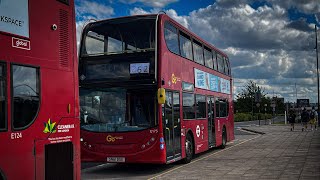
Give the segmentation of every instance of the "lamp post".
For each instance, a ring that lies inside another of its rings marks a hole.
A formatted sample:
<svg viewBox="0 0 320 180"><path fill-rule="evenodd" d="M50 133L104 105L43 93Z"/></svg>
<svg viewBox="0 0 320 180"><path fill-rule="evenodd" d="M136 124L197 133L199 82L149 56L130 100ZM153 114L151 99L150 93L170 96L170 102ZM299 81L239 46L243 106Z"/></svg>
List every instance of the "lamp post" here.
<svg viewBox="0 0 320 180"><path fill-rule="evenodd" d="M316 40L316 44L315 48L316 50L317 66L317 98L318 96L317 101L318 111L317 109L318 113L318 117L319 115L319 108L320 110L319 106L320 108L319 103L319 98L320 100L319 95L319 74L318 59L318 47L317 42L318 44L317 39L317 27L315 24L315 30ZM320 122L318 119L318 124L320 127Z"/></svg>
<svg viewBox="0 0 320 180"><path fill-rule="evenodd" d="M265 116L265 126L266 124L266 112L267 104L264 104L264 108Z"/></svg>

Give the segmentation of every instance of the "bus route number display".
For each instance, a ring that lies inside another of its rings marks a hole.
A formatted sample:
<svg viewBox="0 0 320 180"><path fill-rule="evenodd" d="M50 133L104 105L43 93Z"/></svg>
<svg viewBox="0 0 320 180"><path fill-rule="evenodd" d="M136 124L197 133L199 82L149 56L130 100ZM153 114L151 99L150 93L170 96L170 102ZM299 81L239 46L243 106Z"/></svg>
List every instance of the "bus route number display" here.
<svg viewBox="0 0 320 180"><path fill-rule="evenodd" d="M132 63L134 64L130 64L130 74L144 74L149 73L149 69L150 63Z"/></svg>

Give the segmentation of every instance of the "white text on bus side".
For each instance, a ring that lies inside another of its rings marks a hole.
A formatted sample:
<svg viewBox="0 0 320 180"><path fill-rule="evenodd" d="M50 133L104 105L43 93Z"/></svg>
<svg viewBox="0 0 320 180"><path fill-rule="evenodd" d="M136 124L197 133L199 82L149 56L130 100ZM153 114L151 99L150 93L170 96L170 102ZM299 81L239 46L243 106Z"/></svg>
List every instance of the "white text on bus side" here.
<svg viewBox="0 0 320 180"><path fill-rule="evenodd" d="M18 133L11 133L11 139L17 139L22 138L22 133L20 132L16 132Z"/></svg>

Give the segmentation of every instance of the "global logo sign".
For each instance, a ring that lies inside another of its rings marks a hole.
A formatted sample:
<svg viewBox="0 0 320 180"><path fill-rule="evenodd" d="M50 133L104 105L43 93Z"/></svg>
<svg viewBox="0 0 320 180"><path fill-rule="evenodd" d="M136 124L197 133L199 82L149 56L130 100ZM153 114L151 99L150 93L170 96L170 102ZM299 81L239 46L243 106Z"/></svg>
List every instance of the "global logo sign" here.
<svg viewBox="0 0 320 180"><path fill-rule="evenodd" d="M30 45L30 41L17 38L13 37L12 40L12 47L18 48L22 49L29 50L31 49Z"/></svg>

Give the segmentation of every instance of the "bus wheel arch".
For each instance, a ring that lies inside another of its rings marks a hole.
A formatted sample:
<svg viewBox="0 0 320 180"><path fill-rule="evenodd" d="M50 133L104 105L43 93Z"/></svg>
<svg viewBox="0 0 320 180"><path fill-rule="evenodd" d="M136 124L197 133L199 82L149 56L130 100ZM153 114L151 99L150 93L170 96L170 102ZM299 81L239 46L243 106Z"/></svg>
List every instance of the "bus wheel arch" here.
<svg viewBox="0 0 320 180"><path fill-rule="evenodd" d="M222 140L221 147L223 150L226 146L228 137L226 127L227 126L223 125L222 132L222 137L221 135Z"/></svg>
<svg viewBox="0 0 320 180"><path fill-rule="evenodd" d="M6 180L5 176L2 170L0 168L0 179Z"/></svg>
<svg viewBox="0 0 320 180"><path fill-rule="evenodd" d="M191 162L192 159L195 153L195 148L194 137L191 130L190 130L186 133L185 146L185 150L186 156L183 160L184 163L188 163Z"/></svg>

